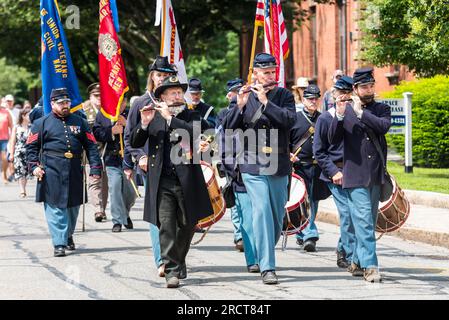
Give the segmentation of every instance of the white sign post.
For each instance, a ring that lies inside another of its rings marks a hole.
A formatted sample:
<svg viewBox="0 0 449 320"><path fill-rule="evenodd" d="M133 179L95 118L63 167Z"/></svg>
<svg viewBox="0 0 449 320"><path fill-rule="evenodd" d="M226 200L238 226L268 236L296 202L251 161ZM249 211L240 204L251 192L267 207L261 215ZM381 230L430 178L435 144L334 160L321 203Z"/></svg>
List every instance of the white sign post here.
<svg viewBox="0 0 449 320"><path fill-rule="evenodd" d="M412 152L412 131L411 127L412 117L411 113L412 105L411 98L412 100L412 93L408 92L403 93L405 99L387 99L379 100L379 102L389 105L391 109L391 126L388 134L405 134L405 173L413 173Z"/></svg>
<svg viewBox="0 0 449 320"><path fill-rule="evenodd" d="M413 173L412 147L412 97L413 93L409 92L403 93L404 99L404 104L406 121L405 132L405 173Z"/></svg>

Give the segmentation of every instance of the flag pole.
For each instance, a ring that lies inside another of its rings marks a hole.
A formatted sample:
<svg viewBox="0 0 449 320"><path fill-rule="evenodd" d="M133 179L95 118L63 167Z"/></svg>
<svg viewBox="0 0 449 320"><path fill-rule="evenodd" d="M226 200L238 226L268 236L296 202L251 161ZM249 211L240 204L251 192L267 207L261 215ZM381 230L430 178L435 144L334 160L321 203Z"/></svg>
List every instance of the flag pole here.
<svg viewBox="0 0 449 320"><path fill-rule="evenodd" d="M252 83L251 78L252 78L253 68L253 63L255 55L255 50L256 48L258 31L260 24L256 22L254 26L253 38L252 42L252 46L250 59L249 70L247 81L248 84Z"/></svg>
<svg viewBox="0 0 449 320"><path fill-rule="evenodd" d="M87 153L83 152L82 160L82 164L83 182L83 196L82 215L82 232L85 232L85 204L87 187L86 176L86 154Z"/></svg>
<svg viewBox="0 0 449 320"><path fill-rule="evenodd" d="M120 142L120 154L123 159L124 157L124 150L123 135L122 133L119 134Z"/></svg>

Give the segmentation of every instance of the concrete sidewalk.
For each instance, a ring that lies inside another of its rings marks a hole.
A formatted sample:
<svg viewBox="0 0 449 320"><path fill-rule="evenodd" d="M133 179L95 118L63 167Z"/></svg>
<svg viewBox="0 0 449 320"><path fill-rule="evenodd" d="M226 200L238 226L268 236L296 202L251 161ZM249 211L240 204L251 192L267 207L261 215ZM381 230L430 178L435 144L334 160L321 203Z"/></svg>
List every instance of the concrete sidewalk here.
<svg viewBox="0 0 449 320"><path fill-rule="evenodd" d="M431 192L427 192L412 190L405 190L405 193L410 203L411 208L409 216L404 225L397 230L387 234L409 240L417 241L437 246L449 248L449 195L442 194ZM319 202L319 213L316 220L339 225L339 222L337 209L334 201L332 197Z"/></svg>

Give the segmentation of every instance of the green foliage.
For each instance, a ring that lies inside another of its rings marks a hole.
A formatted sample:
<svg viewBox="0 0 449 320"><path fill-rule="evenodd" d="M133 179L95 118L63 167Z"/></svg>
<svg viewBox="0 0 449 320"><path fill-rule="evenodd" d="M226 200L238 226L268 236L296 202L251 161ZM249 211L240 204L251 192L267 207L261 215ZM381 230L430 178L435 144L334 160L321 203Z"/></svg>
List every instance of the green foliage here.
<svg viewBox="0 0 449 320"><path fill-rule="evenodd" d="M414 168L412 174L404 172L404 167L398 163L392 162L388 162L388 172L393 175L403 189L427 191L449 194L449 169Z"/></svg>
<svg viewBox="0 0 449 320"><path fill-rule="evenodd" d="M449 77L440 75L432 78L424 78L416 81L408 82L404 82L397 86L394 91L384 94L383 97L388 98L403 98L402 93L407 92L412 92L412 127L413 161L419 167L449 168L449 97L448 93L449 83ZM400 153L404 155L404 135L392 135L388 139Z"/></svg>
<svg viewBox="0 0 449 320"><path fill-rule="evenodd" d="M219 43L217 37L224 32L232 32L239 34L242 28L253 28L257 0L234 0L230 1L212 0L172 0L184 58L188 64L191 54L197 61L200 55L209 56L208 52L213 44ZM117 0L121 30L119 34L131 95L142 93L145 83L147 68L159 52L160 44L160 27L154 27L156 0ZM12 63L24 67L38 78L40 71L40 31L39 0L0 0L0 20L2 24L0 31L0 57L5 57ZM74 66L77 73L81 93L91 83L98 80L97 52L98 32L98 0L59 0L58 2L63 22L72 14L66 11L68 6L73 5L79 7L80 17L80 29L65 29L69 44ZM298 25L307 18L307 11L298 6L303 0L283 0L282 7L288 30L292 31L294 18ZM319 3L329 3L333 0L318 0ZM235 56L230 65L240 58ZM235 70L231 69L233 76L237 76ZM210 57L205 60L210 63Z"/></svg>
<svg viewBox="0 0 449 320"><path fill-rule="evenodd" d="M365 59L378 66L384 66L394 64L406 65L420 76L430 77L439 74L449 74L449 23L449 4L447 0L362 0L362 5L367 9L362 11L361 28L365 35L361 40L365 50L362 54L361 58Z"/></svg>
<svg viewBox="0 0 449 320"><path fill-rule="evenodd" d="M24 68L13 65L8 65L5 58L0 58L0 95L13 94L17 103L22 103L24 97L28 97L28 90L30 86L36 85L37 82L31 74Z"/></svg>
<svg viewBox="0 0 449 320"><path fill-rule="evenodd" d="M194 77L201 79L205 93L203 97L206 102L214 106L216 112L223 107L227 106L228 102L226 98L226 81L235 78L239 77L239 53L238 46L239 42L238 35L232 32L223 32L217 35L215 39L209 44L203 55L191 55L186 66L189 78Z"/></svg>

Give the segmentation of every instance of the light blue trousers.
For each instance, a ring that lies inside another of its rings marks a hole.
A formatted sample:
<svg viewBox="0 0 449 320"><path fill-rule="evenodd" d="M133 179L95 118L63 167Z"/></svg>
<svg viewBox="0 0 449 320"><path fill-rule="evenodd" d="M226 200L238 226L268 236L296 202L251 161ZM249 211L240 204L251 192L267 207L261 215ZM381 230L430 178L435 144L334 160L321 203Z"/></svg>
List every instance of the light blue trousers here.
<svg viewBox="0 0 449 320"><path fill-rule="evenodd" d="M285 205L287 201L288 193L288 176L281 176L283 177L274 176L254 175L243 173L242 176L252 207L253 229L257 255L261 272L269 270L275 270L275 247L281 235L283 221L285 214Z"/></svg>
<svg viewBox="0 0 449 320"><path fill-rule="evenodd" d="M355 231L351 216L351 211L352 207L350 203L348 191L347 189L343 189L340 185L337 185L332 183L328 183L328 186L332 194L339 214L340 226L340 237L337 248L338 252L345 252L346 260L350 262L352 261L354 251L356 246L356 242Z"/></svg>
<svg viewBox="0 0 449 320"><path fill-rule="evenodd" d="M378 262L376 252L375 228L377 221L377 213L379 204L380 192L380 186L376 185L369 188L348 188L349 201L352 208L351 213L351 218L355 229L356 245L356 249L353 255L352 261L357 264L362 268L378 268Z"/></svg>
<svg viewBox="0 0 449 320"><path fill-rule="evenodd" d="M63 209L54 207L47 203L44 203L45 214L50 233L52 240L53 246L67 246L68 237L72 236L75 230L80 206L77 206Z"/></svg>
<svg viewBox="0 0 449 320"><path fill-rule="evenodd" d="M237 241L242 239L241 220L237 208L237 206L235 206L230 209L231 219L234 229L234 242L236 243Z"/></svg>
<svg viewBox="0 0 449 320"><path fill-rule="evenodd" d="M149 231L152 248L154 261L157 268L163 264L163 262L161 254L160 244L159 231L158 227L155 225L150 223ZM146 191L146 185L147 181L146 180L146 175L143 180L144 180L144 185Z"/></svg>
<svg viewBox="0 0 449 320"><path fill-rule="evenodd" d="M244 253L247 266L258 264L257 254L253 228L252 207L250 198L247 193L241 192L235 192L235 207L232 208L236 210L240 222L242 239L243 239Z"/></svg>
<svg viewBox="0 0 449 320"><path fill-rule="evenodd" d="M136 195L134 191L130 182L126 178L123 172L122 168L107 166L106 171L108 179L110 204L112 220L113 224L119 224L123 225L127 224L127 219L129 215L130 210L134 204L136 199Z"/></svg>

